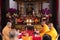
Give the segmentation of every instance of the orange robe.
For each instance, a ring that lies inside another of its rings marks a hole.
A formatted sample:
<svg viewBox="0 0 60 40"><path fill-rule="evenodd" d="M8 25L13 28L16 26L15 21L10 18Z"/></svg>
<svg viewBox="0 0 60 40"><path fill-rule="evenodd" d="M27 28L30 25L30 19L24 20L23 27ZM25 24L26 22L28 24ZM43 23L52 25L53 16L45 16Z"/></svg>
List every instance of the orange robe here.
<svg viewBox="0 0 60 40"><path fill-rule="evenodd" d="M8 26L4 26L6 27L2 30L3 37L2 35L3 40L9 40L9 36L10 28Z"/></svg>
<svg viewBox="0 0 60 40"><path fill-rule="evenodd" d="M51 36L52 38L52 40L56 40L56 39L58 35L58 34L54 27L52 27L49 32L45 33Z"/></svg>
<svg viewBox="0 0 60 40"><path fill-rule="evenodd" d="M22 39L25 40L32 40L32 36L22 36Z"/></svg>
<svg viewBox="0 0 60 40"><path fill-rule="evenodd" d="M44 24L42 30L40 32L40 36L43 37L45 33L49 31L49 29L48 25Z"/></svg>

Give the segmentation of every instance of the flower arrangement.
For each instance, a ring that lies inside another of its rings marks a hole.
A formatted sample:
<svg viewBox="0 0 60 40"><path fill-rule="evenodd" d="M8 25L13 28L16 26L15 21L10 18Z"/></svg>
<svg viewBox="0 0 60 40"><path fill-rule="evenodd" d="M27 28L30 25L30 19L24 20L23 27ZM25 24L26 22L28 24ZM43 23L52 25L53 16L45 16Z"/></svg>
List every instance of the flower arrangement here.
<svg viewBox="0 0 60 40"><path fill-rule="evenodd" d="M45 14L49 14L50 13L50 9L46 8L44 9L42 9L42 13Z"/></svg>
<svg viewBox="0 0 60 40"><path fill-rule="evenodd" d="M17 10L13 8L9 8L7 11L11 13L16 13L17 11Z"/></svg>

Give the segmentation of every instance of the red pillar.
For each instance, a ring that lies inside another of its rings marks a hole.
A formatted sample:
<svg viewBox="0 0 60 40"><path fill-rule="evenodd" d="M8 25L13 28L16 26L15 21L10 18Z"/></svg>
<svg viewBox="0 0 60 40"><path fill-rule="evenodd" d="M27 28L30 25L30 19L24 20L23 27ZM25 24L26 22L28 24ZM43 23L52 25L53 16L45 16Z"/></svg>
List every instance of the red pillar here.
<svg viewBox="0 0 60 40"><path fill-rule="evenodd" d="M56 0L56 16L57 20L56 18L57 25L58 23L58 3L59 5L58 1L60 0Z"/></svg>
<svg viewBox="0 0 60 40"><path fill-rule="evenodd" d="M1 0L0 1L0 24L1 22Z"/></svg>

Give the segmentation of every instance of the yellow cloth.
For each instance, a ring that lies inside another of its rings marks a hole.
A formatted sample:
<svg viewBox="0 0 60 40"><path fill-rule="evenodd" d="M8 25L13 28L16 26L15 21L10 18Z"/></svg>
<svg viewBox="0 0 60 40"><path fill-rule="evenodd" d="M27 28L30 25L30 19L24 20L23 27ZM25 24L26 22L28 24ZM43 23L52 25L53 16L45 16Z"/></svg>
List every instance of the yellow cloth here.
<svg viewBox="0 0 60 40"><path fill-rule="evenodd" d="M45 34L47 34L51 36L52 38L52 40L56 40L57 36L58 36L58 34L54 27L51 27L50 31Z"/></svg>
<svg viewBox="0 0 60 40"><path fill-rule="evenodd" d="M4 26L6 27L2 30L3 38L1 39L5 40L9 40L9 34L10 28L8 26Z"/></svg>
<svg viewBox="0 0 60 40"><path fill-rule="evenodd" d="M22 39L25 40L32 40L32 36L22 36Z"/></svg>
<svg viewBox="0 0 60 40"><path fill-rule="evenodd" d="M42 38L44 34L49 31L49 29L48 25L44 24L42 30L40 31L40 35Z"/></svg>

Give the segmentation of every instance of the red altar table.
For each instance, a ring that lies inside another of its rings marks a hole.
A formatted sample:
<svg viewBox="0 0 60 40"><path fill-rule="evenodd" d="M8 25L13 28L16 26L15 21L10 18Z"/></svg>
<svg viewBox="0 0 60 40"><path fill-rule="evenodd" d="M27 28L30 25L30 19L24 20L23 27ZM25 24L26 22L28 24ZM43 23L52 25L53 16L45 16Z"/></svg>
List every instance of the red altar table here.
<svg viewBox="0 0 60 40"><path fill-rule="evenodd" d="M32 40L42 40L42 38L41 37L37 37L33 36Z"/></svg>

